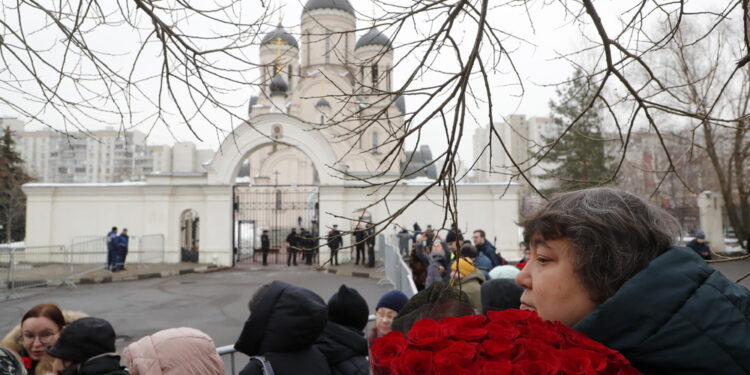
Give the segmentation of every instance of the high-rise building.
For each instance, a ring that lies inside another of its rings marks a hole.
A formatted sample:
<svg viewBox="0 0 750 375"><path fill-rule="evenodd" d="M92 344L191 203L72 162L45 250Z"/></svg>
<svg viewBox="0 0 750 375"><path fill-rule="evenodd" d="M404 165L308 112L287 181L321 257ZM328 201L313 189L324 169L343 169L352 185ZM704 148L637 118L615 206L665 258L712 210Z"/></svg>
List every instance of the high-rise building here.
<svg viewBox="0 0 750 375"><path fill-rule="evenodd" d="M26 169L36 182L47 183L108 183L134 181L143 181L148 174L173 171L173 160L179 160L178 167L180 172L202 172L202 163L210 159L213 154L212 150L197 150L193 143L178 143L173 150L170 146L147 146L145 134L139 131L120 131L110 127L103 130L64 133L52 130L27 130L21 121L8 118L0 118L0 128L10 127L14 134L16 149L25 162Z"/></svg>

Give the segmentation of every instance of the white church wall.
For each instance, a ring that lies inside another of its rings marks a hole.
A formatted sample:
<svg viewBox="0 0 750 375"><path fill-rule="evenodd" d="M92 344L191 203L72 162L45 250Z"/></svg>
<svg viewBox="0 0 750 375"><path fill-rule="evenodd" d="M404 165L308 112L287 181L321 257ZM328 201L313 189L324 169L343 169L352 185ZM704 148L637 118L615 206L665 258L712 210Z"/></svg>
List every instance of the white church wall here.
<svg viewBox="0 0 750 375"><path fill-rule="evenodd" d="M163 234L165 241L165 262L173 263L180 261L180 217L183 212L191 209L197 212L199 219L199 262L231 265L232 260L231 227L231 189L227 186L152 186L141 184L83 184L79 185L31 184L23 186L27 196L27 246L70 246L74 239L89 236L105 236L112 226L117 226L119 230L127 228L131 236ZM163 260L150 258L149 262L159 262Z"/></svg>

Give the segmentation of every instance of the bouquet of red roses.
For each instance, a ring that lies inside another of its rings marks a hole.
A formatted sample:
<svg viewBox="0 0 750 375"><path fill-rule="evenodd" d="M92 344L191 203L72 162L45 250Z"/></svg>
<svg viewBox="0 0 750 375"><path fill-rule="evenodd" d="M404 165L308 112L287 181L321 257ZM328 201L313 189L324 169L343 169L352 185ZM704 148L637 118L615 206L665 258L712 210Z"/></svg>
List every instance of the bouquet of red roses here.
<svg viewBox="0 0 750 375"><path fill-rule="evenodd" d="M376 340L371 349L371 361L375 375L403 374L408 375L446 374L455 375L485 374L490 375L528 375L585 374L624 375L639 374L620 353L590 339L583 334L556 322L544 321L533 311L507 310L484 315L471 315L458 318L450 317L437 321L427 318L414 323L406 338L402 333L394 331Z"/></svg>

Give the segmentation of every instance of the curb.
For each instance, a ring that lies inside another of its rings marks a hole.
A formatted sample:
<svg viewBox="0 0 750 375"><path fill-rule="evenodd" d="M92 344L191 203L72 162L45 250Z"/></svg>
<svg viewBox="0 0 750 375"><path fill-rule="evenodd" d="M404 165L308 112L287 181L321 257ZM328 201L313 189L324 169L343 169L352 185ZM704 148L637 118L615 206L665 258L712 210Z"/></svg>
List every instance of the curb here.
<svg viewBox="0 0 750 375"><path fill-rule="evenodd" d="M86 285L119 282L134 281L158 278L164 278L196 273L205 273L221 271L229 268L221 267L214 265L209 265L192 268L186 268L167 271L139 274L123 276L118 276L82 277L76 279L54 280L38 280L20 281L20 283L29 285L33 284L33 287L56 287L67 283L71 283L75 285Z"/></svg>
<svg viewBox="0 0 750 375"><path fill-rule="evenodd" d="M379 280L383 279L384 275L382 273L374 271L374 270L379 268L375 268L371 271L346 271L335 268L328 268L324 271L330 274L340 276L360 278L366 278L375 280Z"/></svg>

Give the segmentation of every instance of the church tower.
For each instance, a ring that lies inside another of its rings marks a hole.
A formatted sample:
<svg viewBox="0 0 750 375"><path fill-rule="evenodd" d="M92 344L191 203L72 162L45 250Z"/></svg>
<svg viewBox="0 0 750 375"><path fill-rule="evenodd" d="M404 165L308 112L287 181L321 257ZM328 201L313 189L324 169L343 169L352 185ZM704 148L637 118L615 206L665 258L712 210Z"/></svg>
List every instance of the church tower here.
<svg viewBox="0 0 750 375"><path fill-rule="evenodd" d="M302 121L312 126L330 141L331 146L339 157L336 168L366 175L382 172L383 165L394 166L387 173L398 173L399 163L380 163L387 151L380 146L394 135L403 134L404 108L403 98L397 99L393 93L392 74L394 56L390 38L373 26L358 39L355 34L357 27L356 13L349 0L307 0L302 11L299 31L289 32L280 24L262 39L260 53L262 90L258 96L251 98L249 110L250 121L263 114L282 113ZM249 160L251 170L260 170L262 176L272 173L266 165L281 152L289 154L287 160L307 160L301 151L275 143L259 150ZM403 160L403 152L395 156ZM299 183L313 183L313 181L299 181Z"/></svg>

